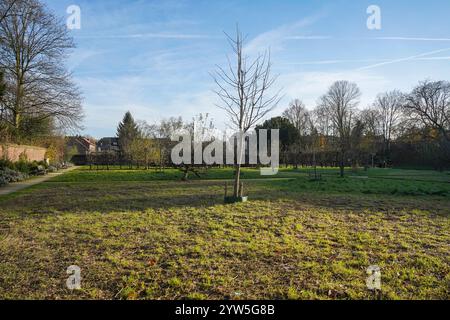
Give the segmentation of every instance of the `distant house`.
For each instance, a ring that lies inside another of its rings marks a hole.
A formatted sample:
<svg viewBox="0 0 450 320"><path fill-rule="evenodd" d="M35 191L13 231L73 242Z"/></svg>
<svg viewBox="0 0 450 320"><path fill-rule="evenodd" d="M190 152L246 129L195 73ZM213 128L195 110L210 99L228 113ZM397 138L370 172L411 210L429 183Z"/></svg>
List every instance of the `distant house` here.
<svg viewBox="0 0 450 320"><path fill-rule="evenodd" d="M76 155L88 155L95 152L96 150L96 142L91 139L85 137L79 136L75 136L73 137L67 137L67 141L66 143L67 147L73 150L76 150Z"/></svg>
<svg viewBox="0 0 450 320"><path fill-rule="evenodd" d="M86 137L78 136L72 136L66 138L66 154L67 160L74 164L79 165L83 165L87 163L87 159L88 155L96 152L96 142L92 139Z"/></svg>
<svg viewBox="0 0 450 320"><path fill-rule="evenodd" d="M114 152L118 152L120 151L119 140L117 137L107 137L100 139L97 143L97 152L108 152L112 151Z"/></svg>

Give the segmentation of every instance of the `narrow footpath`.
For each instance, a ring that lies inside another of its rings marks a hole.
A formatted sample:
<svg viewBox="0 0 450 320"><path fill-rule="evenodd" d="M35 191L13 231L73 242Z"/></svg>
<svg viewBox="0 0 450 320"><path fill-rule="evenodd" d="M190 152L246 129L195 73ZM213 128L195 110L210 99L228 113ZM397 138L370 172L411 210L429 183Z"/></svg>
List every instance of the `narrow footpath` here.
<svg viewBox="0 0 450 320"><path fill-rule="evenodd" d="M13 193L24 189L44 182L75 169L77 167L72 167L67 169L66 169L53 173L49 173L48 175L36 177L33 178L25 181L13 183L11 183L3 187L0 187L0 196L12 194Z"/></svg>

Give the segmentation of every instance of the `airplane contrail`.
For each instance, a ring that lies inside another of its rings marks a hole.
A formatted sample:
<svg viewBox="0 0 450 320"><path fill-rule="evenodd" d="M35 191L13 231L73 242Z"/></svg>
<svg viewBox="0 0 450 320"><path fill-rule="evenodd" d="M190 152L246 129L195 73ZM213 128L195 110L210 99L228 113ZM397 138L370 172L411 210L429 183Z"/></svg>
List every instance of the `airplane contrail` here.
<svg viewBox="0 0 450 320"><path fill-rule="evenodd" d="M401 62L413 60L419 58L424 57L443 52L448 51L450 51L450 48L446 48L444 49L443 49L427 52L420 54L403 58L396 59L388 61L370 65L356 69L358 71L370 69L382 66L396 63Z"/></svg>

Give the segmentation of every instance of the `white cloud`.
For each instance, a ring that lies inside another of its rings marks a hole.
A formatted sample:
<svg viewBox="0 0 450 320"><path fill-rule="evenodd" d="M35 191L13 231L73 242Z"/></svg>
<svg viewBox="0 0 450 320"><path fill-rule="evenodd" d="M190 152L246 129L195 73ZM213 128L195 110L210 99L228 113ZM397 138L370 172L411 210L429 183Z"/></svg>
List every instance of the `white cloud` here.
<svg viewBox="0 0 450 320"><path fill-rule="evenodd" d="M96 50L82 49L77 49L71 54L68 65L70 71L71 70L72 71L77 68L90 58L104 53L105 51Z"/></svg>
<svg viewBox="0 0 450 320"><path fill-rule="evenodd" d="M100 35L80 36L77 38L84 39L139 39L143 38L152 39L176 39L180 40L199 39L208 39L219 38L201 34L195 34L173 33L169 33L163 32L165 33L144 33L126 34Z"/></svg>
<svg viewBox="0 0 450 320"><path fill-rule="evenodd" d="M281 26L275 29L262 33L249 42L244 49L246 53L251 54L256 54L259 52L267 50L270 46L271 51L277 51L283 49L284 42L288 40L299 39L307 40L318 39L322 39L325 37L319 36L293 36L292 34L300 29L304 28L313 24L320 19L322 15L314 15L316 16L307 17L292 24L286 25Z"/></svg>
<svg viewBox="0 0 450 320"><path fill-rule="evenodd" d="M330 59L328 60L304 61L305 62L289 62L281 63L280 65L284 66L301 65L322 65L341 64L352 63L367 62L365 63L372 62L376 62L391 61L387 59Z"/></svg>
<svg viewBox="0 0 450 320"><path fill-rule="evenodd" d="M287 40L324 40L333 39L333 37L329 36L312 35L310 36L288 36L283 39Z"/></svg>

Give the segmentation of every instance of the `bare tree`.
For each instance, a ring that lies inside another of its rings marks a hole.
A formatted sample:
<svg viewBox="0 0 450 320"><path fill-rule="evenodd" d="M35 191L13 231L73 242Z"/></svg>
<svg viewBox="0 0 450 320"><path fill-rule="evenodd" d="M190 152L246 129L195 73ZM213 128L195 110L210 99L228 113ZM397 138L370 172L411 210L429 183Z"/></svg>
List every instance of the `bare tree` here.
<svg viewBox="0 0 450 320"><path fill-rule="evenodd" d="M7 127L5 124L7 114L6 109L3 104L3 99L6 89L4 71L0 68L0 142L7 138L8 132ZM0 5L0 23L7 17L10 15L11 9L16 0L8 2L2 2ZM0 45L2 40L0 37Z"/></svg>
<svg viewBox="0 0 450 320"><path fill-rule="evenodd" d="M184 123L182 117L171 117L167 119L163 119L160 123L155 126L155 131L157 138L158 143L157 144L159 148L160 161L160 170L164 169L169 159L170 149L172 145L171 138L174 133L184 128Z"/></svg>
<svg viewBox="0 0 450 320"><path fill-rule="evenodd" d="M310 117L309 113L304 104L301 100L297 99L291 102L288 109L283 112L283 117L287 118L297 129L300 136L306 136L310 130Z"/></svg>
<svg viewBox="0 0 450 320"><path fill-rule="evenodd" d="M366 135L375 136L383 135L382 134L381 116L378 109L371 107L365 109L361 111L361 119L364 124L365 132Z"/></svg>
<svg viewBox="0 0 450 320"><path fill-rule="evenodd" d="M413 121L423 126L437 130L447 141L450 141L450 82L444 81L435 81L437 82L424 81L419 84L406 98L404 106L404 110Z"/></svg>
<svg viewBox="0 0 450 320"><path fill-rule="evenodd" d="M37 0L3 0L2 8L10 6L9 12L0 23L0 68L4 69L7 88L3 104L8 116L7 121L17 133L24 119L33 119L39 121L50 119L62 128L79 128L79 124L83 117L81 103L81 96L79 90L72 81L71 75L66 69L64 63L68 51L75 46L64 24L56 17L47 11L46 7Z"/></svg>
<svg viewBox="0 0 450 320"><path fill-rule="evenodd" d="M374 103L374 108L378 111L381 131L384 141L384 154L386 162L390 158L391 142L393 137L396 133L401 120L403 103L404 103L404 95L400 92L396 90L378 95Z"/></svg>
<svg viewBox="0 0 450 320"><path fill-rule="evenodd" d="M298 141L291 146L291 149L294 154L295 158L295 167L298 168L298 162L301 152L307 148L306 143L306 137L312 130L310 115L303 102L298 99L296 99L290 103L289 108L284 111L282 116L287 119L297 129L298 135Z"/></svg>
<svg viewBox="0 0 450 320"><path fill-rule="evenodd" d="M190 173L192 173L199 178L201 177L200 172L197 167L201 163L196 163L199 159L199 158L203 158L203 150L204 144L213 141L214 137L214 133L215 127L213 121L210 117L208 113L204 114L200 113L200 114L194 116L191 122L184 126L184 130L193 138L191 148L191 163L183 163L180 168L183 174L182 180L187 182ZM198 159L195 158L199 157Z"/></svg>
<svg viewBox="0 0 450 320"><path fill-rule="evenodd" d="M364 134L363 141L364 148L371 157L371 164L372 168L375 167L375 157L377 153L381 138L382 134L381 116L379 110L372 107L362 110L360 115L361 121L364 125Z"/></svg>
<svg viewBox="0 0 450 320"><path fill-rule="evenodd" d="M333 134L333 127L331 124L331 118L326 106L320 105L320 99L319 101L319 105L311 112L310 116L315 128L321 136L327 137Z"/></svg>
<svg viewBox="0 0 450 320"><path fill-rule="evenodd" d="M173 133L179 130L183 129L184 125L182 117L170 117L172 118L164 119L162 120L159 126L159 133L160 138L166 139L170 139Z"/></svg>
<svg viewBox="0 0 450 320"><path fill-rule="evenodd" d="M133 158L137 163L139 168L139 162L143 164L145 169L148 170L151 162L153 164L158 162L160 158L159 152L160 152L157 140L155 138L155 133L152 126L148 124L144 121L138 121L137 124L139 135L131 141L130 148L131 153Z"/></svg>
<svg viewBox="0 0 450 320"><path fill-rule="evenodd" d="M340 153L340 174L342 178L344 175L345 157L350 147L350 141L352 129L355 120L354 117L361 93L357 85L347 81L336 81L329 89L327 93L320 98L319 105L329 113L332 125L336 133L338 140L338 146Z"/></svg>
<svg viewBox="0 0 450 320"><path fill-rule="evenodd" d="M275 83L276 77L271 76L271 61L269 52L258 54L252 61L244 52L244 45L245 39L237 26L235 39L227 34L228 40L233 50L234 59L234 63L228 59L228 67L224 69L218 65L213 77L218 88L215 92L220 99L221 103L217 106L226 112L231 123L234 128L239 131L241 138L241 146L243 146L243 135L254 126L272 110L274 109L280 100L280 96L279 92L272 94L269 93ZM243 148L241 148L235 167L234 196L237 197L240 193L240 177L242 156Z"/></svg>

